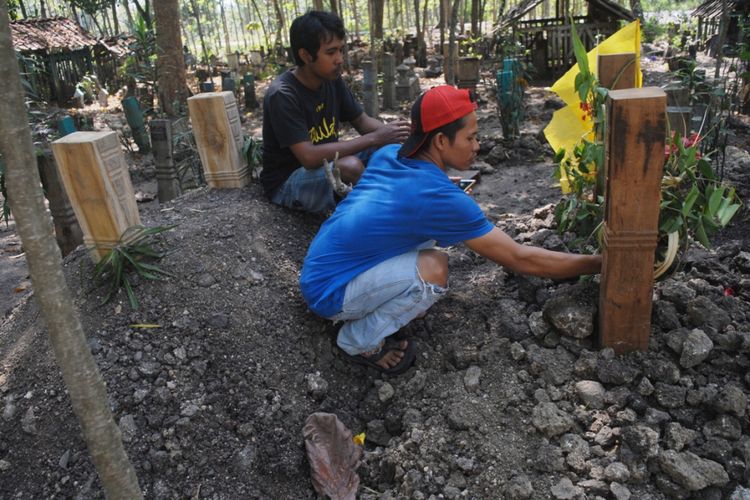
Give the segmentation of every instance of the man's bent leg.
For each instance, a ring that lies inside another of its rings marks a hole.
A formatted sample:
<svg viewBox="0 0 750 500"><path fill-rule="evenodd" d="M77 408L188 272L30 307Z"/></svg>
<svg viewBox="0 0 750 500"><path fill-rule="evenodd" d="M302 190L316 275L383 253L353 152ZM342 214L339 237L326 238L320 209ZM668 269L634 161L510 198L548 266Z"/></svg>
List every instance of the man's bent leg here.
<svg viewBox="0 0 750 500"><path fill-rule="evenodd" d="M363 273L348 284L346 292L343 311L333 319L338 320L348 320L342 327L338 336L338 345L349 354L358 354L376 349L382 340L395 332L432 306L446 292L445 279L439 284L424 280L417 265L423 253L436 252L435 260L440 263L440 253L434 250L415 250L388 260ZM447 258L444 258L445 268L443 275L447 276Z"/></svg>
<svg viewBox="0 0 750 500"><path fill-rule="evenodd" d="M282 186L278 190L271 200L274 203L288 208L310 212L317 213L333 210L335 206L332 188L328 182L323 168L307 169L300 167L292 173Z"/></svg>

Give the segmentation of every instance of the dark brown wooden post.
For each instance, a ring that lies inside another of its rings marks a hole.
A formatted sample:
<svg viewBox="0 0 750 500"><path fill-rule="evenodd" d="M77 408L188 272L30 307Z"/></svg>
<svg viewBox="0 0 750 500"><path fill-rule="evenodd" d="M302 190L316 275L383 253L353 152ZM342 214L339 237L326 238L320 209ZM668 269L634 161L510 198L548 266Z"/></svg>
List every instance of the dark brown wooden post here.
<svg viewBox="0 0 750 500"><path fill-rule="evenodd" d="M181 194L181 189L173 159L172 136L172 129L170 120L162 119L152 119L149 125L151 134L152 147L156 171L158 195L159 202L163 203L173 199Z"/></svg>
<svg viewBox="0 0 750 500"><path fill-rule="evenodd" d="M636 76L635 53L619 53L615 54L599 55L597 64L598 72L598 78L602 86L611 90L618 90L635 88Z"/></svg>
<svg viewBox="0 0 750 500"><path fill-rule="evenodd" d="M37 156L38 167L45 195L49 203L49 208L52 215L56 240L63 256L67 255L83 242L83 233L78 223L72 206L63 186L51 151L46 151L42 154Z"/></svg>
<svg viewBox="0 0 750 500"><path fill-rule="evenodd" d="M655 249L657 244L660 189L664 163L666 93L661 88L647 88L610 91L607 103L607 135L605 145L605 159L606 177L603 262L599 314L599 332L601 344L614 349L617 354L634 350L648 350Z"/></svg>

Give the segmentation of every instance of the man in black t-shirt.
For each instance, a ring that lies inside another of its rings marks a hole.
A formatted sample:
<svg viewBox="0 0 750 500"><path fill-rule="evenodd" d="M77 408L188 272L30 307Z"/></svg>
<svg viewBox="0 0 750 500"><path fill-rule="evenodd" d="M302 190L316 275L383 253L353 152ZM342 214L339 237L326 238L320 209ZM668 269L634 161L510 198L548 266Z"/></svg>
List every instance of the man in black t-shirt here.
<svg viewBox="0 0 750 500"><path fill-rule="evenodd" d="M384 145L403 141L409 134L410 129L407 121L396 121L385 124L367 115L341 78L345 32L341 19L327 12L311 11L294 20L290 29L290 40L297 67L278 76L268 88L264 97L263 124L263 169L260 179L267 195L274 203L291 208L314 212L324 212L335 208L333 189L327 180L322 166L324 160L332 161L338 152L339 159L336 163L344 182L354 185L364 170L367 151ZM362 136L346 141L339 141L338 137L342 122L349 122Z"/></svg>

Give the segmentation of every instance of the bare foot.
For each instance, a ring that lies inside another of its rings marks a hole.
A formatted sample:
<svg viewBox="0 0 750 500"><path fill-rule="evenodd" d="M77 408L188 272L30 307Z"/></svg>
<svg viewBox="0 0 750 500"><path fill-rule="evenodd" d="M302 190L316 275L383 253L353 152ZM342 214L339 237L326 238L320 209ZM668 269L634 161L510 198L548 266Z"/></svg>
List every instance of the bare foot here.
<svg viewBox="0 0 750 500"><path fill-rule="evenodd" d="M379 367L386 369L392 368L398 364L404 356L404 352L408 346L408 340L403 340L396 344L385 345L383 348L388 350L376 363Z"/></svg>

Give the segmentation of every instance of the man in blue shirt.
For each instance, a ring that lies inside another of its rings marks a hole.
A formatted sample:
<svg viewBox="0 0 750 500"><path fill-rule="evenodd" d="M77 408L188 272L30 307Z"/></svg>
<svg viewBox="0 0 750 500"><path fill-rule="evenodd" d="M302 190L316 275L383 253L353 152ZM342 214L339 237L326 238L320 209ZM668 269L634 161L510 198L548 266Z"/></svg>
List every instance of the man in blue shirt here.
<svg viewBox="0 0 750 500"><path fill-rule="evenodd" d="M352 362L371 366L389 374L398 374L408 369L416 356L413 341L392 341L387 338L420 314L424 314L447 289L448 258L433 245L447 246L463 242L477 253L518 273L555 278L565 278L600 272L601 256L568 254L519 244L489 222L477 204L446 175L449 166L462 171L470 168L478 151L476 106L467 91L444 85L429 90L418 98L411 110L412 131L403 146L391 145L383 147L372 156L366 170L353 190L324 224L310 246L300 278L303 296L312 310L321 316L344 323L336 341Z"/></svg>

